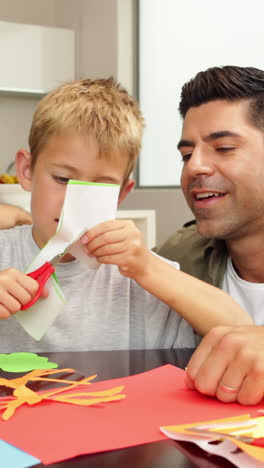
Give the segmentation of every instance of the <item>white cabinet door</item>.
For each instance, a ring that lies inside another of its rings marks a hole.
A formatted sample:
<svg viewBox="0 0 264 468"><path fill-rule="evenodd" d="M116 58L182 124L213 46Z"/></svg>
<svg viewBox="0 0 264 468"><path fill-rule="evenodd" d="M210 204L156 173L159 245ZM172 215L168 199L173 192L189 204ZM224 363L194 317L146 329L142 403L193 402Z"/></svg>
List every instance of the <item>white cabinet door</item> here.
<svg viewBox="0 0 264 468"><path fill-rule="evenodd" d="M0 91L12 92L45 93L65 82L74 79L75 71L74 46L74 31L69 29L39 26L5 22L0 22L0 55L1 59L0 76Z"/></svg>

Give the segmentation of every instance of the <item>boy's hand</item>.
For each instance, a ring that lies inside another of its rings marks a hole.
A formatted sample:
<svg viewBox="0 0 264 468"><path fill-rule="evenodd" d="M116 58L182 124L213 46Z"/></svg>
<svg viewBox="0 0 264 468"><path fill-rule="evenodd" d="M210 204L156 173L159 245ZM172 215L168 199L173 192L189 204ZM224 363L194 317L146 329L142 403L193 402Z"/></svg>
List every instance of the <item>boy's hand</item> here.
<svg viewBox="0 0 264 468"><path fill-rule="evenodd" d="M132 221L128 220L118 220L116 219L99 224L90 230L82 237L81 241L87 251L88 255L94 256L99 263L108 264L114 264L118 266L120 271L123 275L137 280L146 270L148 259L151 254L146 247L143 241L142 234Z"/></svg>
<svg viewBox="0 0 264 468"><path fill-rule="evenodd" d="M20 310L22 305L26 304L34 297L38 290L38 283L34 279L19 271L14 268L10 268L0 272L0 319L4 319L8 318ZM47 291L45 290L42 296L47 296Z"/></svg>
<svg viewBox="0 0 264 468"><path fill-rule="evenodd" d="M11 205L6 204L0 204L0 229L9 229L14 227L18 225L31 224L32 224L32 218L30 213L19 207Z"/></svg>

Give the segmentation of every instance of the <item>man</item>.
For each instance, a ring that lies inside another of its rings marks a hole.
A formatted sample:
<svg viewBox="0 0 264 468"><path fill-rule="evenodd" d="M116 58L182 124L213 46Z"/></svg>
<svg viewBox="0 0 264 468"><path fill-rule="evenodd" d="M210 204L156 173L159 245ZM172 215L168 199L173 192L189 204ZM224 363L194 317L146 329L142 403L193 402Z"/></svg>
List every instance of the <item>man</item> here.
<svg viewBox="0 0 264 468"><path fill-rule="evenodd" d="M161 255L180 262L182 270L225 290L245 309L249 312L257 326L213 329L205 338L188 365L189 384L204 393L215 396L227 402L236 400L244 404L255 404L264 397L264 316L263 312L264 294L264 182L264 71L247 67L226 66L221 68L215 67L199 73L189 82L183 86L179 109L183 120L182 136L178 146L184 163L181 180L181 186L187 201L195 217L196 223L180 230L155 251Z"/></svg>

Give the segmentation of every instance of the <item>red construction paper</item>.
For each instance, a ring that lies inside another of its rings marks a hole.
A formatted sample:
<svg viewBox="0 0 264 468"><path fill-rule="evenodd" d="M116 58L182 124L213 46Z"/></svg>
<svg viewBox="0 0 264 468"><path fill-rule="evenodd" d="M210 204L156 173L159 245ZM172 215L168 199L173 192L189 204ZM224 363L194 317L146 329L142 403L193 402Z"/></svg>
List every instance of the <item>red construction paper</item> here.
<svg viewBox="0 0 264 468"><path fill-rule="evenodd" d="M256 405L255 408L242 406L238 404L224 404L213 398L206 397L193 390L187 389L184 382L185 372L171 365L167 365L144 373L129 377L96 383L89 386L89 390L98 391L114 386L124 385L126 398L121 401L89 407L82 407L50 401L46 401L32 407L26 406L19 408L13 418L8 421L0 420L0 438L40 459L46 464L54 463L80 455L122 448L167 439L159 430L160 426L180 424L203 421L210 415L210 419L222 418L245 413L254 413L256 409L264 408L263 404Z"/></svg>

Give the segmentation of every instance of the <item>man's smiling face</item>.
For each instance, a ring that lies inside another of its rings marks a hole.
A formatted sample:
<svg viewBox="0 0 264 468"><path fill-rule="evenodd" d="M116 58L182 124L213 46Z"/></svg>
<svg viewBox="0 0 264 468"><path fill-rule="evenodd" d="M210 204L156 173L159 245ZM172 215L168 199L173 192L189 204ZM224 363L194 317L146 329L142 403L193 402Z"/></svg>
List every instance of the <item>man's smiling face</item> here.
<svg viewBox="0 0 264 468"><path fill-rule="evenodd" d="M264 228L264 133L250 123L249 114L249 102L245 100L231 102L223 100L216 100L199 106L190 108L187 113L183 124L182 137L178 146L183 158L184 164L181 180L181 185L187 201L196 218L197 228L201 235L208 237L227 239L237 239L251 234Z"/></svg>

